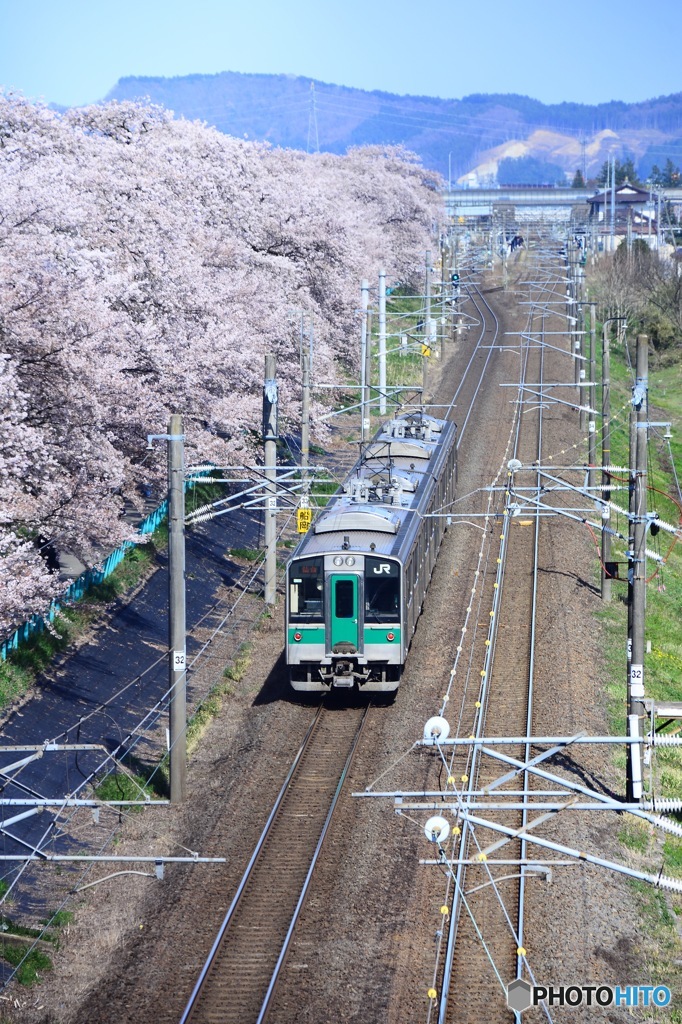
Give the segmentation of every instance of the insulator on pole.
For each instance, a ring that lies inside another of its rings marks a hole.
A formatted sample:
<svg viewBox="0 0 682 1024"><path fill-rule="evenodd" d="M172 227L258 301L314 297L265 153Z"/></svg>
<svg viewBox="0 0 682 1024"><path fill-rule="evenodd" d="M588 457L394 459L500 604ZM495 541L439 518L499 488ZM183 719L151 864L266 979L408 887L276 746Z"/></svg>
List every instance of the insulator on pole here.
<svg viewBox="0 0 682 1024"><path fill-rule="evenodd" d="M440 844L444 843L447 839L450 833L450 826L447 820L441 816L434 816L428 819L424 827L426 837L430 842L434 842Z"/></svg>
<svg viewBox="0 0 682 1024"><path fill-rule="evenodd" d="M423 737L425 742L439 743L447 739L450 733L450 726L446 719L440 716L434 716L425 723Z"/></svg>

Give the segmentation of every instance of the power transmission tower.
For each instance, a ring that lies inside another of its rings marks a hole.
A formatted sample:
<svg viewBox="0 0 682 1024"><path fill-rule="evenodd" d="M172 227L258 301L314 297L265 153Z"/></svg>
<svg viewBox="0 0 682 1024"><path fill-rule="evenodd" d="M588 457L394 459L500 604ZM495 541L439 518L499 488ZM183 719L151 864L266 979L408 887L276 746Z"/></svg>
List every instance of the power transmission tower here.
<svg viewBox="0 0 682 1024"><path fill-rule="evenodd" d="M315 87L314 82L310 82L310 93L309 116L308 126L307 149L307 153L311 153L311 142L314 138L314 152L319 153L319 138L317 118Z"/></svg>

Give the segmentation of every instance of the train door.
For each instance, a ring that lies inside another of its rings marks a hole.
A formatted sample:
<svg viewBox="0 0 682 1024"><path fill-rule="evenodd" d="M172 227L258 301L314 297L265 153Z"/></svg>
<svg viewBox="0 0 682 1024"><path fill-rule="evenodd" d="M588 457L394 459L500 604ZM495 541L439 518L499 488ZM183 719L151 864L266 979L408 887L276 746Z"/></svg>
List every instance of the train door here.
<svg viewBox="0 0 682 1024"><path fill-rule="evenodd" d="M331 647L333 652L337 644L351 644L355 651L359 650L359 607L358 594L359 576L350 575L332 575L331 580Z"/></svg>

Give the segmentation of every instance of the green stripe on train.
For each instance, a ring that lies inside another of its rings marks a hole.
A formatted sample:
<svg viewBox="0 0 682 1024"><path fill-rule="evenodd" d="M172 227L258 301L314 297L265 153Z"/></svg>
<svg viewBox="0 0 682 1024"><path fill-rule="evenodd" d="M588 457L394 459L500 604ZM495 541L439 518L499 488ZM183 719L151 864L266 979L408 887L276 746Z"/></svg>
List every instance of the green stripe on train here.
<svg viewBox="0 0 682 1024"><path fill-rule="evenodd" d="M325 626L311 628L303 626L300 627L290 627L288 633L288 642L291 644L316 644L325 646ZM300 634L301 638L299 641L294 639L294 634Z"/></svg>
<svg viewBox="0 0 682 1024"><path fill-rule="evenodd" d="M371 628L365 627L364 634L364 639L365 645L370 644L375 644L386 643L392 646L399 646L401 638L400 633L400 628L391 625L387 625L380 628ZM388 634L393 634L394 640L388 640Z"/></svg>

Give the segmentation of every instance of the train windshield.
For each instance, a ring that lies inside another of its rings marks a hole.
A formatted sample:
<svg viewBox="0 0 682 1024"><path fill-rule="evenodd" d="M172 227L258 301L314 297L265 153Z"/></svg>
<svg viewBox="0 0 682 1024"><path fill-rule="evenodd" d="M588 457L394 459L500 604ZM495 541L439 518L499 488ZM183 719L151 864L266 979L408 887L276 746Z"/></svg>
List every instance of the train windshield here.
<svg viewBox="0 0 682 1024"><path fill-rule="evenodd" d="M400 622L400 568L398 563L366 556L365 563L365 622Z"/></svg>
<svg viewBox="0 0 682 1024"><path fill-rule="evenodd" d="M292 563L289 573L289 604L290 622L322 622L324 618L324 582L323 562L321 558L302 560Z"/></svg>

